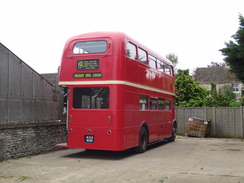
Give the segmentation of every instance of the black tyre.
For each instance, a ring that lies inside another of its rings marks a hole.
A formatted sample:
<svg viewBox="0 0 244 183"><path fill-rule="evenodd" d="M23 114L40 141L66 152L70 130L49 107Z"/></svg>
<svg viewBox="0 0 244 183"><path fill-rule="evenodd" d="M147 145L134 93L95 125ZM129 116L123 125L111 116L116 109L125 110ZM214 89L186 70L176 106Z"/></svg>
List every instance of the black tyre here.
<svg viewBox="0 0 244 183"><path fill-rule="evenodd" d="M136 149L136 150L138 153L142 153L146 151L147 146L148 142L148 133L146 128L144 127L142 127L140 131L139 138L139 145Z"/></svg>
<svg viewBox="0 0 244 183"><path fill-rule="evenodd" d="M172 131L172 135L169 139L168 137L169 142L174 142L176 138L177 128L177 126L175 122L173 125Z"/></svg>

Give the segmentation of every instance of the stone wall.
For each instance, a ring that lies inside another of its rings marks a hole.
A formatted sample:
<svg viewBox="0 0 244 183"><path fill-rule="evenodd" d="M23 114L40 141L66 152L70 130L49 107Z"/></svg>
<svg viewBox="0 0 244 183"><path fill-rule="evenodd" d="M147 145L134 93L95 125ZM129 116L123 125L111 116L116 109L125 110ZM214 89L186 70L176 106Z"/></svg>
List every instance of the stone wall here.
<svg viewBox="0 0 244 183"><path fill-rule="evenodd" d="M57 150L56 144L66 142L67 135L66 132L66 127L65 123L56 121L52 122L40 123L33 124L5 126L1 125L0 128L0 160L4 160L12 158L16 158L34 155L47 152L54 150Z"/></svg>
<svg viewBox="0 0 244 183"><path fill-rule="evenodd" d="M50 75L48 76L53 76L51 82L42 76L34 70L10 50L2 44L0 42L0 160L29 156L57 149L55 145L59 143L66 142L66 124L58 121L61 117L63 107L59 100L61 99L59 88L57 88L57 74Z"/></svg>

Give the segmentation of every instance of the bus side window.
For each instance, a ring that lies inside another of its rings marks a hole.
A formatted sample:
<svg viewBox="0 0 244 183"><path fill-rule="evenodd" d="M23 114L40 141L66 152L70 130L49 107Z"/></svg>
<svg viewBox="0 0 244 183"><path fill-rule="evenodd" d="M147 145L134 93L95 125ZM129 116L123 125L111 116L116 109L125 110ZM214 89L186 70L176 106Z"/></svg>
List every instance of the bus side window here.
<svg viewBox="0 0 244 183"><path fill-rule="evenodd" d="M166 65L165 70L166 74L167 74L171 75L172 71L171 72L171 67L168 65Z"/></svg>
<svg viewBox="0 0 244 183"><path fill-rule="evenodd" d="M144 64L147 64L147 52L143 50L140 48L138 48L139 61Z"/></svg>
<svg viewBox="0 0 244 183"><path fill-rule="evenodd" d="M150 110L157 110L157 99L151 98L150 99Z"/></svg>
<svg viewBox="0 0 244 183"><path fill-rule="evenodd" d="M164 110L165 109L164 105L165 103L165 99L158 99L158 110Z"/></svg>
<svg viewBox="0 0 244 183"><path fill-rule="evenodd" d="M139 101L140 106L140 110L148 110L148 97L146 96L141 95Z"/></svg>
<svg viewBox="0 0 244 183"><path fill-rule="evenodd" d="M154 56L150 55L149 56L149 63L150 67L151 67L155 69L156 69L156 66L157 60Z"/></svg>
<svg viewBox="0 0 244 183"><path fill-rule="evenodd" d="M166 111L170 111L171 109L171 101L170 100L166 100Z"/></svg>
<svg viewBox="0 0 244 183"><path fill-rule="evenodd" d="M159 71L164 72L164 65L163 61L162 61L158 59L157 62L157 66Z"/></svg>
<svg viewBox="0 0 244 183"><path fill-rule="evenodd" d="M134 60L137 60L136 46L130 43L127 43L126 49L126 53L128 57Z"/></svg>

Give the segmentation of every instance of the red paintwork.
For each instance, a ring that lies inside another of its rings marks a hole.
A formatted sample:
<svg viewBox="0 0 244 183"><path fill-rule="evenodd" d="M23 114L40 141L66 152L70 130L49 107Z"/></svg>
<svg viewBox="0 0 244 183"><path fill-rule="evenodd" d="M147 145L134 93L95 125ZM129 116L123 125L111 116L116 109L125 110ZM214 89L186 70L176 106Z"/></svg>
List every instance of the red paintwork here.
<svg viewBox="0 0 244 183"><path fill-rule="evenodd" d="M111 150L118 151L133 147L138 146L140 128L143 121L147 123L149 130L149 142L151 142L172 136L172 124L175 119L174 107L171 111L139 111L139 95L146 95L152 97L166 98L174 102L174 96L175 90L174 81L174 77L161 72L137 61L127 58L125 49L127 42L131 42L172 66L171 62L163 58L159 55L151 51L144 46L122 33L106 32L95 32L76 36L69 39L66 43L63 52L59 78L59 82L82 81L109 81L114 80L127 81L133 83L151 87L173 93L172 95L168 94L164 94L121 84L108 84L96 85L96 87L110 87L110 104L109 109L74 109L72 104L74 87L92 87L89 84L80 86L72 84L65 85L69 90L68 116L72 115L72 123L68 123L68 138L67 147L72 148L94 149ZM104 53L76 55L72 54L73 47L76 42L90 40L106 40L110 45L107 51ZM99 70L80 71L76 70L77 61L83 59L99 59ZM87 72L102 72L102 78L80 78L82 79L73 78L73 73L85 73ZM95 135L95 143L84 143L84 135ZM111 124L107 124L108 116L111 116ZM110 129L111 133L107 134Z"/></svg>

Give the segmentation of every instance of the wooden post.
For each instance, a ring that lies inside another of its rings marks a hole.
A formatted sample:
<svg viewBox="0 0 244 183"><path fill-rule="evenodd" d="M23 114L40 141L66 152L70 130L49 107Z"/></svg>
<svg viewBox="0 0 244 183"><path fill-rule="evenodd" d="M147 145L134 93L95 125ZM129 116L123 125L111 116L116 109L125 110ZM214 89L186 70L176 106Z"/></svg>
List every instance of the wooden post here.
<svg viewBox="0 0 244 183"><path fill-rule="evenodd" d="M213 129L214 133L214 137L216 137L216 109L217 108L213 107L213 125L214 131Z"/></svg>
<svg viewBox="0 0 244 183"><path fill-rule="evenodd" d="M240 110L241 117L240 115L241 119L240 117L241 121L241 139L243 139L243 107L241 105Z"/></svg>

